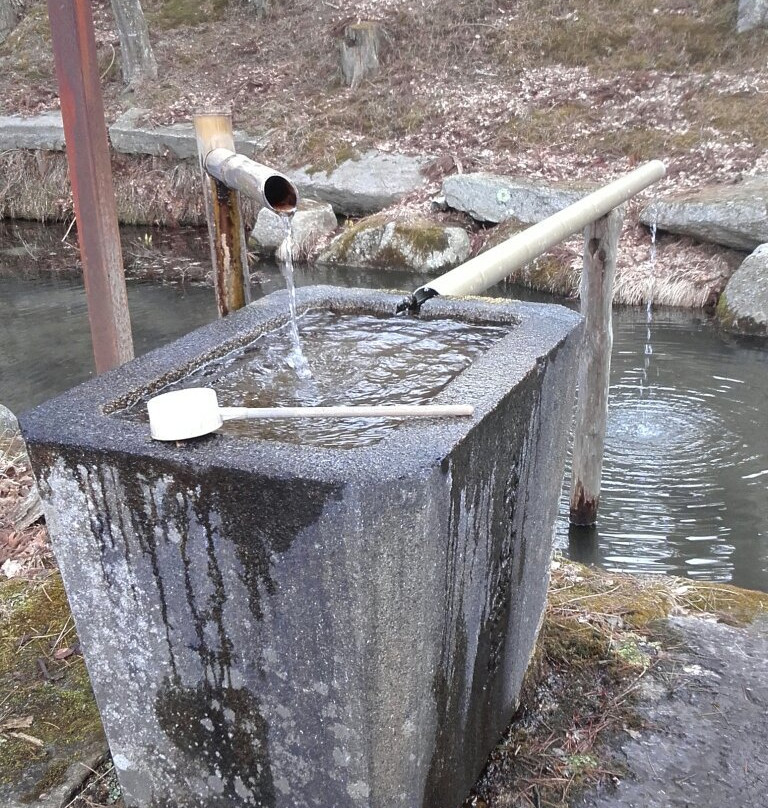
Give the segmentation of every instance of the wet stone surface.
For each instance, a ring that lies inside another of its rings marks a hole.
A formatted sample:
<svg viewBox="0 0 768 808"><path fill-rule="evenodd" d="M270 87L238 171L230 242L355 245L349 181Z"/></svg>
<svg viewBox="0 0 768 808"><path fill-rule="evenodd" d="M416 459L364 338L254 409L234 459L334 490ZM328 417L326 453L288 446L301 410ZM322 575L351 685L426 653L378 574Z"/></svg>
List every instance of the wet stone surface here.
<svg viewBox="0 0 768 808"><path fill-rule="evenodd" d="M764 660L768 657L768 618L763 617L744 629L697 617L679 617L668 620L669 628L680 638L669 662L650 674L639 704L639 712L649 728L636 739L622 744L621 752L630 774L613 792L590 796L579 803L579 808L717 808L735 804L765 808L768 802L768 676Z"/></svg>

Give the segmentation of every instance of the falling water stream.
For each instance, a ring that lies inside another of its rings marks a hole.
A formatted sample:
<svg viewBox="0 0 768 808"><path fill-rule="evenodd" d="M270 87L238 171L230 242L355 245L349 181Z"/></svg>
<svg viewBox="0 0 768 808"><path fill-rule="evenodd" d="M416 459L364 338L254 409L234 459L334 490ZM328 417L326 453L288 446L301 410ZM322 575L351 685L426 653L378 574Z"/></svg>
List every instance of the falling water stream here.
<svg viewBox="0 0 768 808"><path fill-rule="evenodd" d="M657 251L657 227L658 209L654 202L651 208L652 218L650 229L651 241L649 257L648 287L645 310L646 314L646 338L644 348L644 363L640 391L641 398L651 396L651 390L648 384L649 373L653 352L652 335L653 313L653 305Z"/></svg>
<svg viewBox="0 0 768 808"><path fill-rule="evenodd" d="M290 319L289 326L292 346L292 350L286 361L295 371L300 380L312 380L312 374L309 364L303 351L299 335L294 275L292 229L293 214L282 214L280 218L285 234L282 242L277 252L277 257L281 272L285 280L289 298Z"/></svg>

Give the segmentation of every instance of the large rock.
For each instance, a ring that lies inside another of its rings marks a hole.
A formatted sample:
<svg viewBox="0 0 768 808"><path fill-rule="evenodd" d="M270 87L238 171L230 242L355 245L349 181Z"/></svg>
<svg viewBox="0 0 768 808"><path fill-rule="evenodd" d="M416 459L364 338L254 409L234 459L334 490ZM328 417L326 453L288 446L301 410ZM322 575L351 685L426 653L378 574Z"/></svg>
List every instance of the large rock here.
<svg viewBox="0 0 768 808"><path fill-rule="evenodd" d="M25 118L18 116L0 116L0 150L25 149L59 151L65 149L65 140L61 113L56 111Z"/></svg>
<svg viewBox="0 0 768 808"><path fill-rule="evenodd" d="M296 212L293 217L291 226L292 244L292 256L294 260L306 259L313 243L323 236L334 231L337 226L336 216L330 204L309 199L301 198ZM258 213L256 222L250 234L249 245L258 252L266 254L274 254L283 242L286 234L284 217L266 208L262 208Z"/></svg>
<svg viewBox="0 0 768 808"><path fill-rule="evenodd" d="M0 403L0 472L4 471L7 467L18 462L24 465L28 465L25 446L16 417L10 409Z"/></svg>
<svg viewBox="0 0 768 808"><path fill-rule="evenodd" d="M740 0L738 9L737 30L740 33L748 31L758 27L768 27L768 0Z"/></svg>
<svg viewBox="0 0 768 808"><path fill-rule="evenodd" d="M193 125L188 123L156 127L140 125L136 121L148 111L135 108L126 112L109 127L109 138L115 151L131 154L142 154L158 156L174 156L180 159L197 157L197 144ZM234 133L236 150L240 153L249 156L262 150L265 144L265 140L238 132Z"/></svg>
<svg viewBox="0 0 768 808"><path fill-rule="evenodd" d="M471 245L468 234L462 228L439 225L427 219L419 219L404 221L392 221L380 215L367 218L344 230L316 261L321 265L360 266L375 268L410 269L418 271L442 271L460 264L469 257Z"/></svg>
<svg viewBox="0 0 768 808"><path fill-rule="evenodd" d="M592 187L559 184L541 185L519 178L480 172L467 174L452 175L443 181L442 192L449 207L465 212L478 221L497 223L513 218L525 224L537 223L576 201L591 191Z"/></svg>
<svg viewBox="0 0 768 808"><path fill-rule="evenodd" d="M651 203L641 213L640 220L648 226L657 225L659 229L740 250L750 251L768 240L768 176L758 176L732 186L716 185L708 186L695 193L682 195Z"/></svg>
<svg viewBox="0 0 768 808"><path fill-rule="evenodd" d="M18 422L13 412L2 404L0 404L0 435L15 435L19 432Z"/></svg>
<svg viewBox="0 0 768 808"><path fill-rule="evenodd" d="M423 187L427 181L421 172L430 161L426 158L412 157L371 151L356 159L347 160L331 171L313 171L307 167L287 173L301 193L313 198L329 202L337 213L345 215L365 215L377 212L395 203L408 194Z"/></svg>
<svg viewBox="0 0 768 808"><path fill-rule="evenodd" d="M724 327L737 332L768 335L768 243L759 246L741 265L732 276L721 296L717 308L717 314Z"/></svg>

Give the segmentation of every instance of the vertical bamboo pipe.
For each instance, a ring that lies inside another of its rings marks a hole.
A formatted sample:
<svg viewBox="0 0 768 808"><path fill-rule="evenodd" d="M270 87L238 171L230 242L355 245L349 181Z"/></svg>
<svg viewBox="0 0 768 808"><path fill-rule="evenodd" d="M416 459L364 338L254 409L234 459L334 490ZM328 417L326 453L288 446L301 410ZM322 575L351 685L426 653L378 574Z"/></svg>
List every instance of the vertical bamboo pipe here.
<svg viewBox="0 0 768 808"><path fill-rule="evenodd" d="M52 40L77 227L83 270L96 371L102 373L133 358L133 346L104 112L97 62L91 7L89 0L48 0Z"/></svg>
<svg viewBox="0 0 768 808"><path fill-rule="evenodd" d="M608 398L612 340L612 303L619 237L623 221L623 207L615 209L586 227L581 288L581 311L585 318L585 334L578 372L578 386L572 462L572 482L570 498L570 523L576 526L590 526L596 523L599 504L608 404Z"/></svg>
<svg viewBox="0 0 768 808"><path fill-rule="evenodd" d="M222 148L235 152L235 147L230 114L201 114L194 116L194 121L208 228L218 311L220 318L250 303L249 278L247 260L247 248L240 204L240 194L209 174L205 168L206 156L215 149Z"/></svg>

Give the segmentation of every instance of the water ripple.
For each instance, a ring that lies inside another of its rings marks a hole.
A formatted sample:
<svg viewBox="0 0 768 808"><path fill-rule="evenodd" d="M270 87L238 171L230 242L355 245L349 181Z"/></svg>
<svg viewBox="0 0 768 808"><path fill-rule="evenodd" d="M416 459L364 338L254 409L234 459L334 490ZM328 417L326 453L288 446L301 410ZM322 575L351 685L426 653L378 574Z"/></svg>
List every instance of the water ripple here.
<svg viewBox="0 0 768 808"><path fill-rule="evenodd" d="M596 531L570 530L567 524L567 491L564 495L557 541L574 557L617 571L677 574L699 579L727 581L768 591L768 352L764 347L730 343L692 314L661 313L654 323L652 360L646 364L646 319L632 310L617 312L599 523Z"/></svg>

